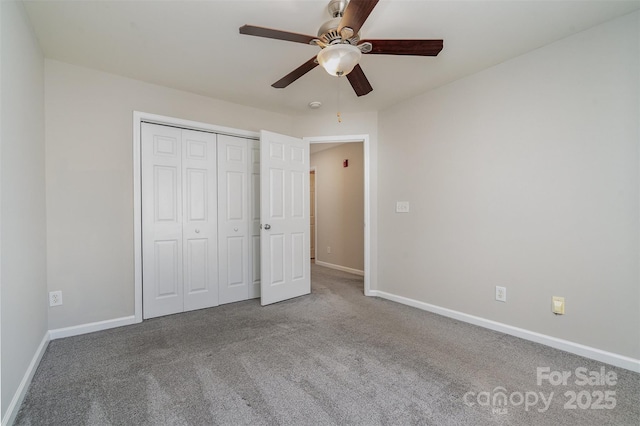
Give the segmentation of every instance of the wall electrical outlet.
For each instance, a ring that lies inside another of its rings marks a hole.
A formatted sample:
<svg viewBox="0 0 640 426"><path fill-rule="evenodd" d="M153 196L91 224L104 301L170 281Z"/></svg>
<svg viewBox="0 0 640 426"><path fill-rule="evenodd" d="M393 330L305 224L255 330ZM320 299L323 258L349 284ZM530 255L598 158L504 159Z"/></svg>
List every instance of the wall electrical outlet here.
<svg viewBox="0 0 640 426"><path fill-rule="evenodd" d="M331 254L331 248L329 245L327 248L327 253L330 254Z"/></svg>
<svg viewBox="0 0 640 426"><path fill-rule="evenodd" d="M495 289L495 298L497 301L506 302L507 298L506 287L496 286Z"/></svg>
<svg viewBox="0 0 640 426"><path fill-rule="evenodd" d="M396 213L409 213L410 209L410 205L408 201L397 201L396 206Z"/></svg>
<svg viewBox="0 0 640 426"><path fill-rule="evenodd" d="M62 291L51 291L53 292L49 292L49 305L52 306L58 306L63 304L62 295Z"/></svg>

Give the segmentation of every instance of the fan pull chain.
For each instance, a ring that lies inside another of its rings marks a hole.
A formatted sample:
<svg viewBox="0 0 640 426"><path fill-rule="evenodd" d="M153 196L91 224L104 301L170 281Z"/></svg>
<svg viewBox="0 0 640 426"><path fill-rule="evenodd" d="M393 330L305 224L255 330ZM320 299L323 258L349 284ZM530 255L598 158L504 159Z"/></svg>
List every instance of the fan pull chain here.
<svg viewBox="0 0 640 426"><path fill-rule="evenodd" d="M342 122L340 110L340 84L341 76L338 76L337 81L337 115L338 123L340 123Z"/></svg>

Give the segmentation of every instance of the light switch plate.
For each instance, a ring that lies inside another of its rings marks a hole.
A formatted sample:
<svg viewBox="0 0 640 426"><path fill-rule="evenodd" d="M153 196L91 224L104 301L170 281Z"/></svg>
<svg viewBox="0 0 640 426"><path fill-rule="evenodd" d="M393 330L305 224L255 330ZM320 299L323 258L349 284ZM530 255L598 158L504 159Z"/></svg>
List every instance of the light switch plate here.
<svg viewBox="0 0 640 426"><path fill-rule="evenodd" d="M396 206L396 213L409 213L410 209L410 206L408 201L397 201Z"/></svg>
<svg viewBox="0 0 640 426"><path fill-rule="evenodd" d="M552 312L557 315L564 315L565 313L565 301L564 297L553 296L552 299Z"/></svg>

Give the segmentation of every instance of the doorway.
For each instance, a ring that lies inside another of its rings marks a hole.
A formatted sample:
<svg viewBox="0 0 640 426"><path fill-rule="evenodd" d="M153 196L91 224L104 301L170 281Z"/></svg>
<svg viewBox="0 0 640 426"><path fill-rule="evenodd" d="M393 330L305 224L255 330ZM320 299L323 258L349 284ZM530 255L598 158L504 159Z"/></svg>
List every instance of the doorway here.
<svg viewBox="0 0 640 426"><path fill-rule="evenodd" d="M311 154L310 158L311 174L315 179L315 195L316 203L311 203L310 210L315 212L315 227L310 228L317 234L311 250L315 250L314 263L319 266L363 276L368 281L365 264L365 253L369 251L365 243L365 237L368 232L366 216L367 212L365 199L369 197L365 190L366 168L365 144L363 139L350 138L339 140L332 139L311 142L310 149Z"/></svg>

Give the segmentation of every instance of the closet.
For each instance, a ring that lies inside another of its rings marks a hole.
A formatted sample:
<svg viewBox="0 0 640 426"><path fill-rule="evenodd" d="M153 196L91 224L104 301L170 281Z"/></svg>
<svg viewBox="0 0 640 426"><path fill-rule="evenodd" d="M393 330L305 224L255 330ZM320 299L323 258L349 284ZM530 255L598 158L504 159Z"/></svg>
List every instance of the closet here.
<svg viewBox="0 0 640 426"><path fill-rule="evenodd" d="M260 165L259 142L254 140L149 123L141 123L142 263L143 315L145 319L259 297L260 289L259 243L260 239L259 219Z"/></svg>

